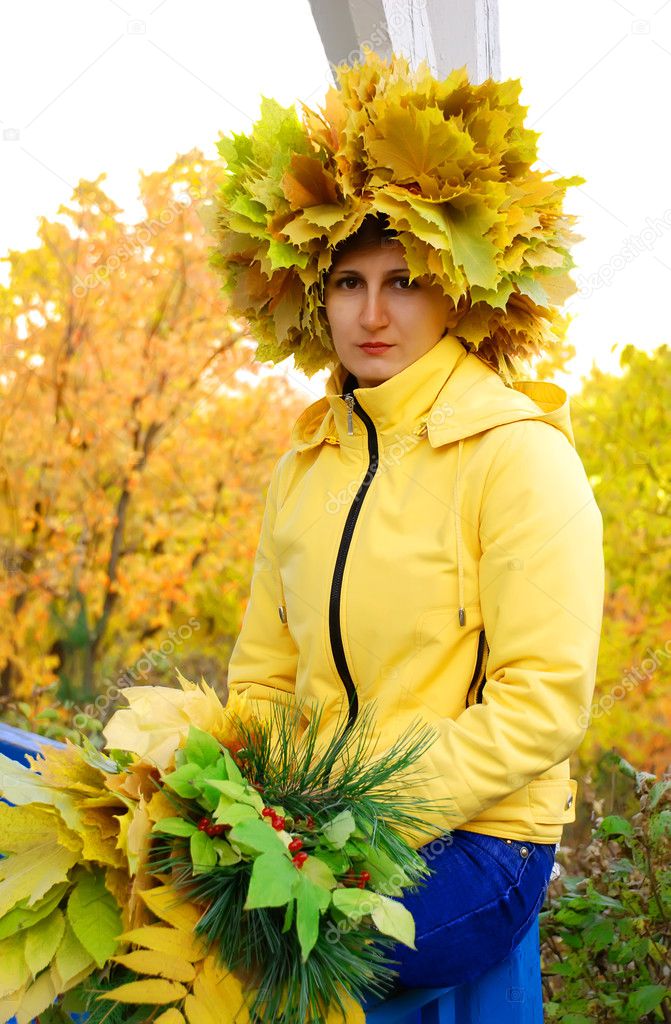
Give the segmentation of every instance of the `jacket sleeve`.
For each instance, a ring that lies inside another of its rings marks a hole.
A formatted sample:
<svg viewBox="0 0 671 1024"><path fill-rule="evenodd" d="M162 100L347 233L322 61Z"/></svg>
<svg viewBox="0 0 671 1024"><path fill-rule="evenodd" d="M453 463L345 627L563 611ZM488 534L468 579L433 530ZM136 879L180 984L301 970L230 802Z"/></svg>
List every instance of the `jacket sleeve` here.
<svg viewBox="0 0 671 1024"><path fill-rule="evenodd" d="M480 537L479 594L486 638L490 648L482 701L464 710L456 719L439 722L441 736L427 755L451 794L457 814L450 814L450 827L458 827L561 762L577 749L586 731L594 687L602 621L604 590L603 521L578 452L558 429L541 421L527 420L505 426L506 436L489 466L483 489L479 528Z"/></svg>
<svg viewBox="0 0 671 1024"><path fill-rule="evenodd" d="M266 717L270 710L270 704L279 692L292 695L295 687L298 652L286 624L281 621L279 610L284 604L283 591L274 539L274 528L277 511L278 485L283 455L274 466L268 488L262 524L254 562L249 598L240 630L229 659L227 680L229 691L246 692L259 716Z"/></svg>

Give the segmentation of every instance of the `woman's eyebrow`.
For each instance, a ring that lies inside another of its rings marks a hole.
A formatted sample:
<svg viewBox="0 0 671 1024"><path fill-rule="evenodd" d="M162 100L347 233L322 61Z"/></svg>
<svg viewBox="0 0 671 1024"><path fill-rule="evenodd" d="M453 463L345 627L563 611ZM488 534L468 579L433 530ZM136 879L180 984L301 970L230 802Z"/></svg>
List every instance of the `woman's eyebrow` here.
<svg viewBox="0 0 671 1024"><path fill-rule="evenodd" d="M359 270L344 268L339 268L333 271L334 274L345 274L359 276L364 276ZM385 274L387 275L399 273L409 274L409 269L406 267L402 268L396 268L386 271Z"/></svg>

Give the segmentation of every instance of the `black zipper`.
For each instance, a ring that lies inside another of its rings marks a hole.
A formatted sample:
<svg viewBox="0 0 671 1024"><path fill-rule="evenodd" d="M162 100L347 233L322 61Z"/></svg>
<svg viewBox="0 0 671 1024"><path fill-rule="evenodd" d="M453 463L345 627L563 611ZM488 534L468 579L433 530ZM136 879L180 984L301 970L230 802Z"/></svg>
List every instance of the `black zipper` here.
<svg viewBox="0 0 671 1024"><path fill-rule="evenodd" d="M479 634L475 668L468 689L465 704L467 708L474 703L482 703L482 697L484 688L486 681L486 672L482 671L484 659L484 651L486 645L489 652L489 647L486 641L485 629L482 629ZM470 701L471 693L475 688L475 700L471 703Z"/></svg>
<svg viewBox="0 0 671 1024"><path fill-rule="evenodd" d="M357 691L345 655L341 628L340 609L344 569L354 530L365 496L379 465L379 451L378 438L373 421L363 409L353 394L350 402L366 426L368 441L369 464L364 478L357 491L346 519L336 559L330 594L329 609L329 631L332 651L335 664L344 685L348 700L348 717L340 737L338 747L354 723L358 714L359 706Z"/></svg>

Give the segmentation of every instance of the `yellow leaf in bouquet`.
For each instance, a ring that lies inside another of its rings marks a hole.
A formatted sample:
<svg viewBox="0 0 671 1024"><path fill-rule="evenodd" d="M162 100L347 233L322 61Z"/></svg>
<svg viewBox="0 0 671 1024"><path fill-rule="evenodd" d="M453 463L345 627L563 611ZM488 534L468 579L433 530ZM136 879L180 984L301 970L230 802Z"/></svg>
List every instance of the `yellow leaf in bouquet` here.
<svg viewBox="0 0 671 1024"><path fill-rule="evenodd" d="M30 969L25 958L25 938L21 934L0 940L0 962L1 966L0 979L0 998L6 998L32 980Z"/></svg>
<svg viewBox="0 0 671 1024"><path fill-rule="evenodd" d="M105 885L107 889L114 898L122 911L122 919L126 927L126 921L125 914L130 894L131 881L126 870L119 868L107 867L105 871Z"/></svg>
<svg viewBox="0 0 671 1024"><path fill-rule="evenodd" d="M0 803L0 851L5 854L25 852L49 838L66 848L75 851L81 851L82 839L67 828L57 811L47 807L31 804L15 807Z"/></svg>
<svg viewBox="0 0 671 1024"><path fill-rule="evenodd" d="M57 992L64 992L93 971L96 966L95 962L91 956L78 940L68 920L66 918L64 933L51 965L51 975Z"/></svg>
<svg viewBox="0 0 671 1024"><path fill-rule="evenodd" d="M348 1024L365 1024L366 1019L363 1007L347 992L340 987L339 994L345 1012L345 1016L336 1002L332 1002L324 1020L324 1024L340 1024L344 1021Z"/></svg>
<svg viewBox="0 0 671 1024"><path fill-rule="evenodd" d="M65 927L65 917L57 907L49 916L36 924L27 931L25 941L25 959L33 978L37 977L38 973L50 964L63 938Z"/></svg>
<svg viewBox="0 0 671 1024"><path fill-rule="evenodd" d="M16 1012L16 1018L17 1024L30 1024L35 1018L52 1004L57 994L51 975L48 971L43 971L31 985L27 986Z"/></svg>
<svg viewBox="0 0 671 1024"><path fill-rule="evenodd" d="M175 804L162 790L157 792L151 797L147 803L147 812L152 822L157 822L167 817L175 817Z"/></svg>
<svg viewBox="0 0 671 1024"><path fill-rule="evenodd" d="M223 1024L228 1018L220 1018L215 1015L206 1004L197 999L194 995L188 994L185 999L184 1006L188 1024Z"/></svg>
<svg viewBox="0 0 671 1024"><path fill-rule="evenodd" d="M83 813L82 818L86 828L82 835L83 848L82 853L85 859L118 868L126 867L127 860L123 851L117 848L118 830L118 825L113 816L94 808ZM102 833L109 833L110 829L114 829L109 836ZM108 825L112 819L112 826Z"/></svg>
<svg viewBox="0 0 671 1024"><path fill-rule="evenodd" d="M203 681L200 686L188 681L176 670L182 689L160 686L137 686L126 689L124 694L130 706L113 714L103 732L108 750L114 748L135 753L138 757L163 770L168 768L178 748L186 738L191 724L214 735L223 728L224 708L216 692Z"/></svg>
<svg viewBox="0 0 671 1024"><path fill-rule="evenodd" d="M165 1011L158 1017L155 1019L154 1024L185 1024L185 1019L182 1013L176 1008L172 1007Z"/></svg>
<svg viewBox="0 0 671 1024"><path fill-rule="evenodd" d="M195 970L192 964L175 953L174 949L180 947L174 947L172 952L158 952L151 950L138 950L110 958L139 974L146 974L180 982L192 982L195 976Z"/></svg>
<svg viewBox="0 0 671 1024"><path fill-rule="evenodd" d="M163 885L140 893L141 898L156 917L166 921L174 927L184 931L193 931L202 914L193 904L186 902L169 885Z"/></svg>
<svg viewBox="0 0 671 1024"><path fill-rule="evenodd" d="M122 933L120 938L124 941L158 952L172 953L177 949L181 957L190 962L195 962L204 958L207 953L207 944L191 932L185 931L162 925L148 925Z"/></svg>
<svg viewBox="0 0 671 1024"><path fill-rule="evenodd" d="M43 782L57 789L71 790L85 794L98 794L104 785L105 775L101 770L90 765L85 759L84 751L67 739L65 748L45 746L41 748L41 756L27 755L31 770L38 772Z"/></svg>
<svg viewBox="0 0 671 1024"><path fill-rule="evenodd" d="M184 997L187 993L187 989L180 983L161 979L152 978L123 984L97 997L98 1000L105 999L125 1003L150 1004L163 1005Z"/></svg>
<svg viewBox="0 0 671 1024"><path fill-rule="evenodd" d="M31 906L51 889L56 884L66 879L70 870L79 860L78 853L65 848L52 838L45 841L24 852L11 855L0 861L0 917L4 916L21 900L27 899L27 906Z"/></svg>
<svg viewBox="0 0 671 1024"><path fill-rule="evenodd" d="M193 993L191 1005L187 999L185 1007L190 1024L209 1024L208 1018L202 1015L200 1007L205 1008L216 1024L251 1024L242 980L238 975L217 962L212 955L208 955L202 962L193 984Z"/></svg>
<svg viewBox="0 0 671 1024"><path fill-rule="evenodd" d="M109 773L106 778L106 784L108 788L136 802L143 798L147 801L158 792L158 786L159 772L155 766L139 759L117 775Z"/></svg>

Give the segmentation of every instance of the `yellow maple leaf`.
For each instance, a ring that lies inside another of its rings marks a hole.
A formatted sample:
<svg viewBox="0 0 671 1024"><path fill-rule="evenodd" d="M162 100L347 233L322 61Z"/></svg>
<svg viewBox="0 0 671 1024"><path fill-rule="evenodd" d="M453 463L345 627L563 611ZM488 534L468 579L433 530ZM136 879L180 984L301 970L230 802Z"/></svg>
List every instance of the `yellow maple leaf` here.
<svg viewBox="0 0 671 1024"><path fill-rule="evenodd" d="M29 803L15 808L0 803L0 848L5 854L29 851L37 843L44 842L45 837L51 837L63 847L77 852L81 850L82 840L77 834L68 829L57 811L49 807Z"/></svg>
<svg viewBox="0 0 671 1024"><path fill-rule="evenodd" d="M44 746L39 756L27 756L31 770L38 772L44 783L58 789L79 791L84 794L97 794L104 786L104 773L91 765L85 760L84 751L67 739L65 748Z"/></svg>

